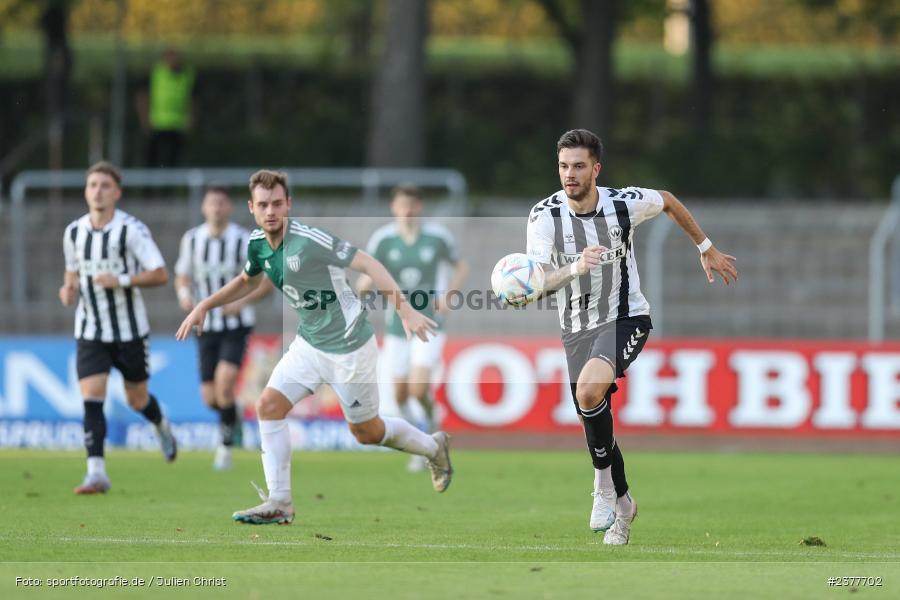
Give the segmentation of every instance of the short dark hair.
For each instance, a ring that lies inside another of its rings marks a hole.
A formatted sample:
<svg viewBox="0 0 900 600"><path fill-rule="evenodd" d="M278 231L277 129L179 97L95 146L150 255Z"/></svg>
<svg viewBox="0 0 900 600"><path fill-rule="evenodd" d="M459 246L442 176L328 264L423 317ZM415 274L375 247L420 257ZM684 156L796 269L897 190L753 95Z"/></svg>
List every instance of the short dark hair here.
<svg viewBox="0 0 900 600"><path fill-rule="evenodd" d="M231 196L228 190L225 186L217 184L213 184L206 187L204 192L204 196L211 194L219 194L223 195L230 200Z"/></svg>
<svg viewBox="0 0 900 600"><path fill-rule="evenodd" d="M599 137L591 131L584 129L574 129L564 133L559 139L557 143L557 156L562 148L586 148L594 159L599 162L603 153L603 145Z"/></svg>
<svg viewBox="0 0 900 600"><path fill-rule="evenodd" d="M99 161L90 166L86 173L86 178L90 177L91 174L98 173L106 174L116 181L117 186L121 187L121 180L122 182L121 174L117 167L110 162L106 161Z"/></svg>
<svg viewBox="0 0 900 600"><path fill-rule="evenodd" d="M249 184L249 188L252 198L252 193L257 186L262 187L267 190L271 190L280 185L283 189L287 197L291 197L289 192L287 174L283 172L265 169L260 169L251 176Z"/></svg>
<svg viewBox="0 0 900 600"><path fill-rule="evenodd" d="M423 199L423 194L420 188L412 184L405 184L407 183L398 185L392 189L390 198L393 199L400 195L406 195L415 198L421 202Z"/></svg>

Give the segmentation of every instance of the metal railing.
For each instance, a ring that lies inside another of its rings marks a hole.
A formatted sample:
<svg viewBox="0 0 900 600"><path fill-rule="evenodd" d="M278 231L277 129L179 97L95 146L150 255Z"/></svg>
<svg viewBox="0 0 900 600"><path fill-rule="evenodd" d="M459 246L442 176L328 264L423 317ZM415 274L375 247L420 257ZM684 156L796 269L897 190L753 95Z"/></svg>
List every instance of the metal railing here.
<svg viewBox="0 0 900 600"><path fill-rule="evenodd" d="M328 188L361 189L363 203L376 204L381 188L407 183L423 187L446 189L451 200L460 204L465 202L468 187L464 176L456 170L446 169L307 168L281 168L287 175L291 188ZM27 274L25 240L27 234L25 208L27 191L35 189L79 188L84 186L85 175L83 170L69 170L53 171L40 170L22 172L11 182L9 236L12 243L12 262L9 281L14 308L23 308L27 302ZM247 184L249 176L256 168L240 168L124 169L122 173L124 186L143 188L188 188L191 209L197 213L205 186L212 184L231 186Z"/></svg>
<svg viewBox="0 0 900 600"><path fill-rule="evenodd" d="M900 174L894 179L891 189L891 202L871 239L869 246L869 291L868 306L869 310L868 339L872 342L880 342L884 340L885 324L885 283L886 279L885 264L885 252L887 245L895 234L900 223Z"/></svg>

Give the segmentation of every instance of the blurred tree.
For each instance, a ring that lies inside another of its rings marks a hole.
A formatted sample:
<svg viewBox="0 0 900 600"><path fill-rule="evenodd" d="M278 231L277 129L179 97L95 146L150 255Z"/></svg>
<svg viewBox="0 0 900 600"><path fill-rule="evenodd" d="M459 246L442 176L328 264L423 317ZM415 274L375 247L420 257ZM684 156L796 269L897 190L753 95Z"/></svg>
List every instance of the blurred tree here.
<svg viewBox="0 0 900 600"><path fill-rule="evenodd" d="M373 80L372 102L367 153L367 164L377 167L415 167L424 164L425 134L424 130L425 94L425 47L428 19L428 0L388 0L385 18L383 51Z"/></svg>
<svg viewBox="0 0 900 600"><path fill-rule="evenodd" d="M611 123L613 92L613 48L615 36L616 0L579 0L577 7L564 0L539 0L548 16L558 29L560 34L569 46L575 58L574 78L571 88L572 95L571 126L589 129L604 137Z"/></svg>
<svg viewBox="0 0 900 600"><path fill-rule="evenodd" d="M58 169L63 167L63 148L69 87L72 62L72 56L68 39L68 23L70 3L65 0L44 0L43 10L40 22L44 37L45 48L44 63L46 114L48 121L49 158L48 165L50 169Z"/></svg>
<svg viewBox="0 0 900 600"><path fill-rule="evenodd" d="M712 119L714 87L714 78L712 64L713 36L711 12L709 0L690 0L689 11L690 11L691 67L691 121L695 134L703 136L709 132Z"/></svg>

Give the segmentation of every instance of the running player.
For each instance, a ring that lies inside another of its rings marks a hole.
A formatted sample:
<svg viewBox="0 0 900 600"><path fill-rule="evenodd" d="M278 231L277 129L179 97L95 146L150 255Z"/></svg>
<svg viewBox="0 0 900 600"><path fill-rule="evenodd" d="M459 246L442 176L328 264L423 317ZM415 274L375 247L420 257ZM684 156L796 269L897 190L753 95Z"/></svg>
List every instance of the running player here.
<svg viewBox="0 0 900 600"><path fill-rule="evenodd" d="M617 388L616 381L644 348L651 325L649 305L641 292L633 244L634 227L664 211L698 246L701 265L710 284L716 272L727 285L738 279L733 257L716 250L684 205L669 192L635 187L616 189L595 186L601 168L602 144L596 135L581 128L564 133L557 143L558 169L563 189L532 207L527 226L527 253L545 267L545 294L555 291L573 398L585 430L588 448L595 470L590 528L596 532L604 531L604 544L627 545L637 507L630 494L621 451L613 434L611 399Z"/></svg>
<svg viewBox="0 0 900 600"><path fill-rule="evenodd" d="M74 335L77 341L77 373L84 406L84 428L87 453L87 473L82 483L73 491L77 494L105 493L111 486L105 467L104 448L106 421L103 409L110 368L115 367L123 374L125 394L128 404L155 425L165 459L170 463L176 459L176 441L155 397L148 392L149 366L148 319L139 288L163 286L168 282L168 275L163 259L146 225L116 207L122 193L120 173L111 163L98 162L87 171L85 198L90 212L67 226L63 240L65 260L64 282L58 293L61 301L66 307L77 301Z"/></svg>
<svg viewBox="0 0 900 600"><path fill-rule="evenodd" d="M372 328L359 301L349 285L344 269L348 267L372 277L376 288L394 301L406 332L425 340L436 324L411 307L386 269L369 255L325 231L288 218L291 205L286 174L261 169L251 177L249 207L259 227L251 234L247 260L243 273L197 305L185 319L175 336L184 340L193 328L202 326L209 311L243 298L260 284L263 272L280 291L299 317L298 334L274 370L266 387L256 402L268 495L258 488L263 504L233 514L233 520L250 524L291 523L294 517L291 490L291 441L286 417L293 406L323 383L329 383L337 393L351 432L360 443L384 446L428 457L434 490L444 492L453 477L449 456L449 436L442 431L429 436L401 419L378 416L377 351Z"/></svg>
<svg viewBox="0 0 900 600"><path fill-rule="evenodd" d="M367 246L367 252L384 265L399 284L414 307L438 323L438 334L426 343L417 338L407 339L400 320L394 311L388 311L382 355L387 357L400 413L408 422L415 424L417 419L409 401L410 395L418 401L426 418L426 431L431 433L441 428L430 392L431 374L439 364L446 336L440 331L447 304L445 300L446 293L461 288L467 272L467 265L458 256L455 240L450 232L439 224L421 221L422 205L422 192L414 186L403 185L392 191L391 211L395 219L393 223L382 226L372 236ZM423 470L427 464L423 456L412 455L407 469L414 472ZM441 289L441 268L446 265L452 266L453 272L448 289ZM363 275L358 283L360 294L368 291L372 284L371 279Z"/></svg>
<svg viewBox="0 0 900 600"><path fill-rule="evenodd" d="M231 449L239 435L238 409L235 403L235 386L255 317L252 304L271 290L271 284L265 283L255 292L236 302L210 311L203 326L203 335L198 338L199 365L201 378L201 395L205 405L219 414L220 441L215 454L213 466L216 471L230 469L232 465ZM180 307L187 313L193 310L196 300L208 297L240 273L246 260L249 231L230 221L232 203L226 188L214 186L206 190L201 207L205 222L187 231L181 240L179 257L175 266L177 295Z"/></svg>

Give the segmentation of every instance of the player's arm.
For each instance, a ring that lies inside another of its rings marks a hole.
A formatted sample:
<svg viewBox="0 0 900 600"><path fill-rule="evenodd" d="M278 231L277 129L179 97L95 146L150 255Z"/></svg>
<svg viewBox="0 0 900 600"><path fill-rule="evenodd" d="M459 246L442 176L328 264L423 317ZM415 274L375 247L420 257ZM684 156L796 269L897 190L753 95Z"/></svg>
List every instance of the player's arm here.
<svg viewBox="0 0 900 600"><path fill-rule="evenodd" d="M544 285L541 296L563 288L579 276L585 274L600 263L601 253L607 249L597 245L589 246L584 249L576 262L555 269L550 262L554 246L554 227L552 219L544 209L536 207L529 218L526 235L526 252L528 256L542 266L544 273Z"/></svg>
<svg viewBox="0 0 900 600"><path fill-rule="evenodd" d="M663 212L679 226L691 239L701 252L700 257L701 265L710 283L715 282L713 273L717 273L723 280L726 285L737 280L737 271L733 264L735 257L721 252L711 243L688 209L672 194L667 191L660 191L663 201Z"/></svg>
<svg viewBox="0 0 900 600"><path fill-rule="evenodd" d="M257 289L263 277L261 273L250 275L244 271L229 282L215 293L199 302L183 321L176 333L176 339L185 340L194 326L198 327L198 336L208 311L241 299Z"/></svg>
<svg viewBox="0 0 900 600"><path fill-rule="evenodd" d="M174 270L176 275L175 282L175 289L179 304L182 310L189 313L194 307L193 288L193 260L192 243L194 230L190 230L183 235L179 249L179 254L175 264Z"/></svg>
<svg viewBox="0 0 900 600"><path fill-rule="evenodd" d="M194 307L194 302L192 289L193 283L192 277L188 275L176 274L175 283L175 289L179 304L182 310L189 313Z"/></svg>
<svg viewBox="0 0 900 600"><path fill-rule="evenodd" d="M61 302L64 306L68 306L75 302L78 295L79 287L78 261L76 255L75 245L72 237L72 230L73 224L68 227L63 236L63 250L65 263L64 280L59 292L59 297Z"/></svg>
<svg viewBox="0 0 900 600"><path fill-rule="evenodd" d="M600 264L600 260L601 254L607 249L598 245L585 247L577 261L561 268L555 269L550 264L542 263L544 271L544 295L558 290L572 282L575 278L585 274Z"/></svg>
<svg viewBox="0 0 900 600"><path fill-rule="evenodd" d="M266 277L261 277L260 282L255 289L242 298L238 300L225 305L223 311L226 316L237 316L246 307L256 303L261 300L272 292L274 288L270 280Z"/></svg>
<svg viewBox="0 0 900 600"><path fill-rule="evenodd" d="M446 292L445 292L443 300L438 307L438 311L444 311L447 307L446 297L453 292L460 292L469 273L469 268L468 264L465 260L460 258L453 264L453 272Z"/></svg>
<svg viewBox="0 0 900 600"><path fill-rule="evenodd" d="M79 275L77 271L67 271L64 272L64 280L59 292L59 297L63 306L69 306L74 303L78 296L79 288Z"/></svg>
<svg viewBox="0 0 900 600"><path fill-rule="evenodd" d="M110 273L98 274L94 279L97 284L108 289L120 287L142 287L146 288L163 286L169 282L169 275L162 256L149 231L143 224L138 223L133 229L133 234L127 238L127 245L141 266L142 270L134 274L121 274L117 275Z"/></svg>
<svg viewBox="0 0 900 600"><path fill-rule="evenodd" d="M408 338L414 334L424 341L428 341L428 333L434 334L437 323L412 308L405 298L396 282L384 266L372 256L357 249L348 267L353 270L357 271L370 278L375 289L390 298L393 303L400 318Z"/></svg>

